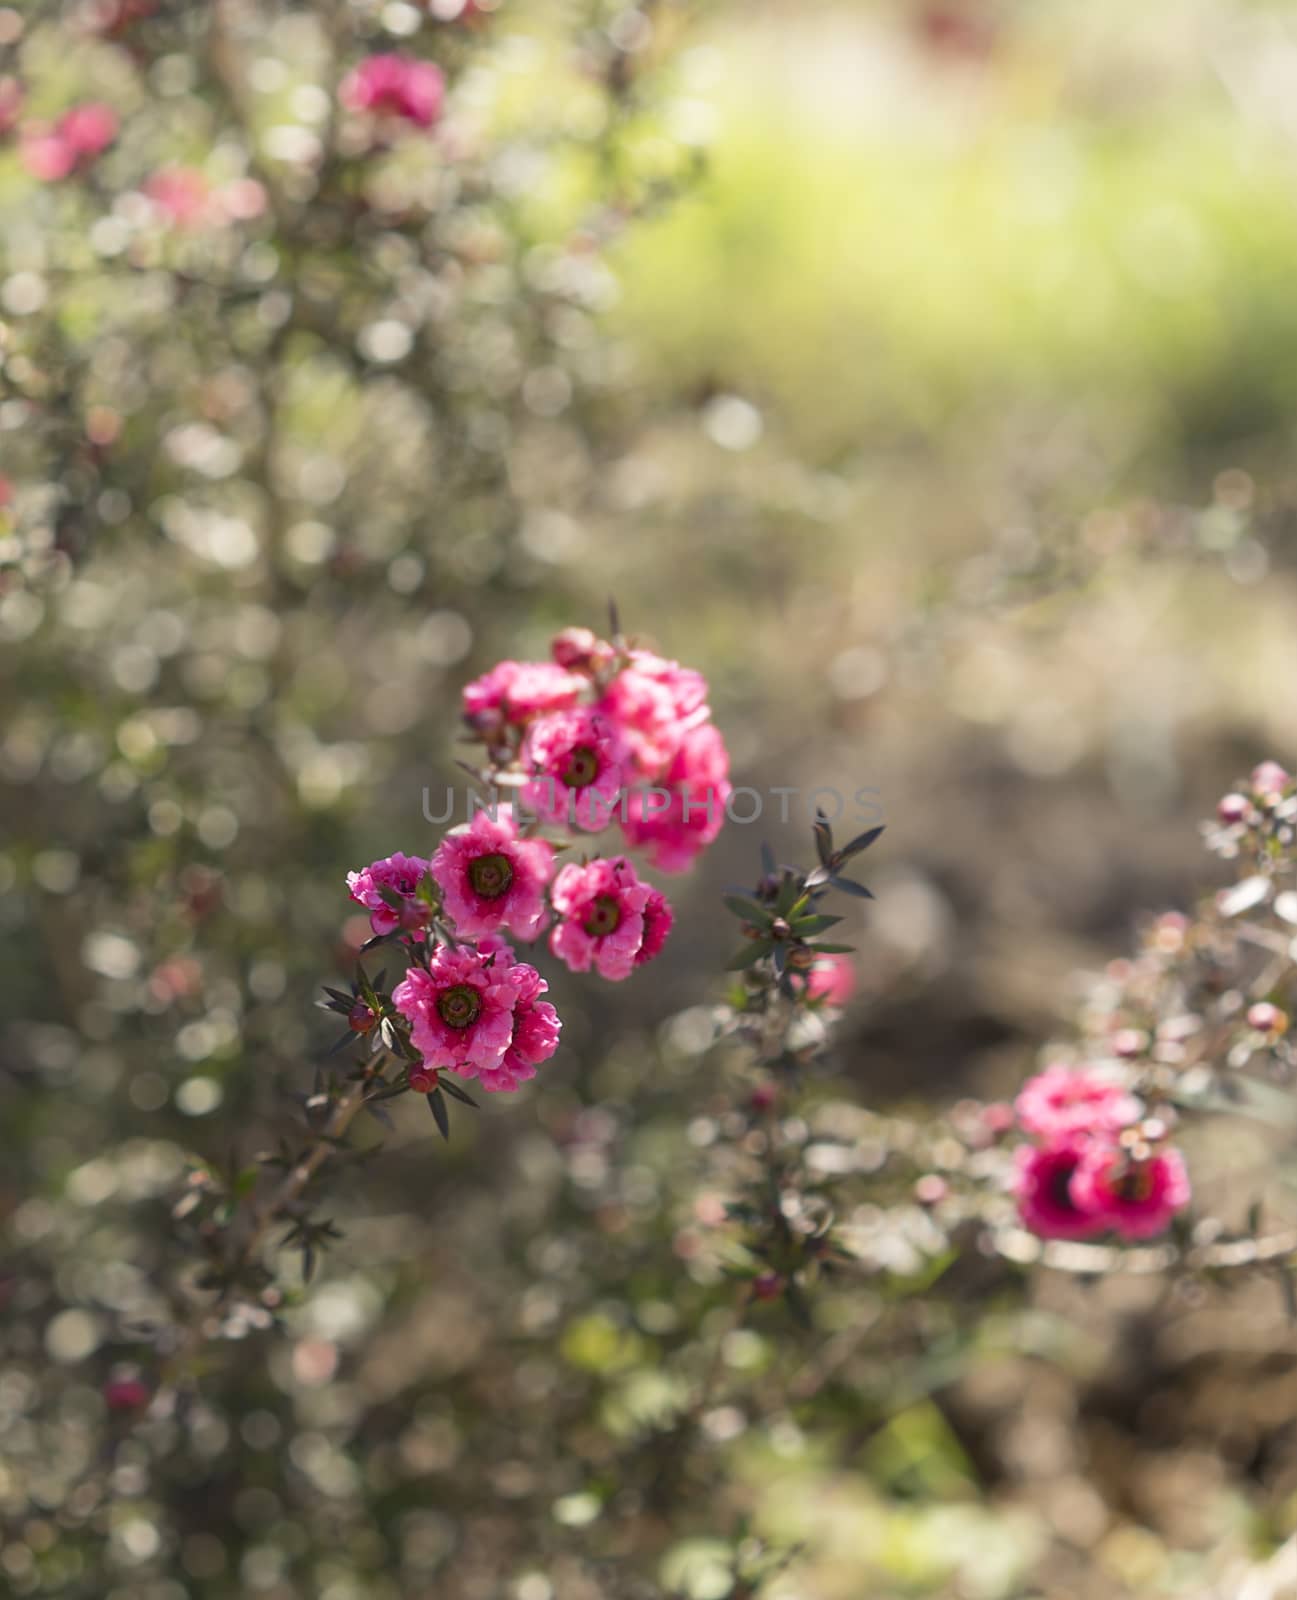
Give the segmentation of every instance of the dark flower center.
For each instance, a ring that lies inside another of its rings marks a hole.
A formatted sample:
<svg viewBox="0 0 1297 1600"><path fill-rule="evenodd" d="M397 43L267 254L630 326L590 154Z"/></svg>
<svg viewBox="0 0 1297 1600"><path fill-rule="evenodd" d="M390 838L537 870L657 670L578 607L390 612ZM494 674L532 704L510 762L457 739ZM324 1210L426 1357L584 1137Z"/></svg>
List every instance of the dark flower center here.
<svg viewBox="0 0 1297 1600"><path fill-rule="evenodd" d="M599 766L597 754L593 747L582 745L574 747L569 756L563 776L563 781L568 787L580 789L591 785L598 776Z"/></svg>
<svg viewBox="0 0 1297 1600"><path fill-rule="evenodd" d="M1058 1167L1050 1176L1047 1186L1050 1197L1054 1204L1064 1211L1073 1211L1077 1209L1070 1192L1070 1183L1076 1171L1077 1162L1073 1161Z"/></svg>
<svg viewBox="0 0 1297 1600"><path fill-rule="evenodd" d="M440 992L437 1001L438 1011L443 1021L449 1026L459 1029L467 1027L478 1017L481 1007L480 997L476 989L469 985L459 985Z"/></svg>
<svg viewBox="0 0 1297 1600"><path fill-rule="evenodd" d="M621 919L621 907L616 897L609 895L602 895L595 898L588 916L584 924L584 929L590 936L598 938L608 936L619 927Z"/></svg>
<svg viewBox="0 0 1297 1600"><path fill-rule="evenodd" d="M507 856L502 853L492 853L475 858L468 866L468 878L474 892L484 898L493 899L503 895L512 884L513 868Z"/></svg>
<svg viewBox="0 0 1297 1600"><path fill-rule="evenodd" d="M1110 1184L1113 1193L1124 1202L1136 1204L1146 1202L1151 1196L1153 1188L1153 1180L1150 1166L1146 1163L1132 1162L1124 1170L1114 1176Z"/></svg>

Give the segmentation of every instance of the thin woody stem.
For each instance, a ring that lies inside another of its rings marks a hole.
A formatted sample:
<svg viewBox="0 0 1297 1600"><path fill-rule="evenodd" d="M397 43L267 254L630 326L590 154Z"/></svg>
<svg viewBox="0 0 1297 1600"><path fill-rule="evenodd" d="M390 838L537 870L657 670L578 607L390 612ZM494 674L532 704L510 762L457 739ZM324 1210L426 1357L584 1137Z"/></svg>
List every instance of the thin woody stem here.
<svg viewBox="0 0 1297 1600"><path fill-rule="evenodd" d="M229 1303L240 1272L253 1258L271 1228L293 1209L317 1172L334 1152L337 1144L364 1105L374 1074L390 1053L384 1050L376 1054L366 1066L365 1075L353 1081L336 1101L323 1128L316 1133L312 1145L273 1188L251 1207L242 1236L226 1264L228 1277L213 1302L202 1308L165 1364L162 1376L164 1386L181 1378L192 1359L206 1342L211 1319Z"/></svg>

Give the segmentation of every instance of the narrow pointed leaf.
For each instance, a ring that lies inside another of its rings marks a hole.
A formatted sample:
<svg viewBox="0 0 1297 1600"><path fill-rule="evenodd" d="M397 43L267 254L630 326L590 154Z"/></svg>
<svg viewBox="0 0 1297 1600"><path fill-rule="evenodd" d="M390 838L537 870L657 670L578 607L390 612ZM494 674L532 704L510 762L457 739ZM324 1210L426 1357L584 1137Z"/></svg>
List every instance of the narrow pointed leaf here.
<svg viewBox="0 0 1297 1600"><path fill-rule="evenodd" d="M449 1140L449 1118L446 1103L439 1087L427 1096L428 1103L437 1126L444 1139Z"/></svg>
<svg viewBox="0 0 1297 1600"><path fill-rule="evenodd" d="M841 859L845 860L869 848L885 830L885 825L879 825L862 833L840 849L838 853Z"/></svg>

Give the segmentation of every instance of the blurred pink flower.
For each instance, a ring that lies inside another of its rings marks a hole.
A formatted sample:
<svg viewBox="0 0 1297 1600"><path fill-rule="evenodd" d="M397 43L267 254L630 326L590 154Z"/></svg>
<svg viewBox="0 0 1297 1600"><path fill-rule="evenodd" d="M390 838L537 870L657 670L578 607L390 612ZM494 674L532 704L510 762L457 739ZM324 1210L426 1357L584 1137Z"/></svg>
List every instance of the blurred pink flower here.
<svg viewBox="0 0 1297 1600"><path fill-rule="evenodd" d="M180 226L196 224L211 212L211 187L204 174L196 168L168 167L154 173L144 182L143 191L152 204L172 222Z"/></svg>
<svg viewBox="0 0 1297 1600"><path fill-rule="evenodd" d="M854 991L856 981L854 964L849 956L839 953L831 953L819 957L807 973L805 991L808 998L822 1000L830 1006L840 1007L846 1004Z"/></svg>
<svg viewBox="0 0 1297 1600"><path fill-rule="evenodd" d="M599 709L617 724L643 776L658 779L680 750L689 730L708 719L706 680L698 673L645 651L632 651L629 666L612 681L599 704Z"/></svg>
<svg viewBox="0 0 1297 1600"><path fill-rule="evenodd" d="M491 732L505 722L519 725L539 713L573 708L584 686L582 680L555 663L505 660L466 686L463 692L463 710L466 721L480 731Z"/></svg>
<svg viewBox="0 0 1297 1600"><path fill-rule="evenodd" d="M655 793L653 788L633 786L627 798L624 832L630 845L648 850L651 865L665 872L686 871L698 854L717 837L724 823L726 804L732 791L728 780L729 758L722 736L714 725L706 723L687 732L671 764L656 783L668 794Z"/></svg>
<svg viewBox="0 0 1297 1600"><path fill-rule="evenodd" d="M432 127L441 115L445 88L444 76L437 65L395 53L372 55L363 61L344 78L339 91L342 102L350 111L392 116L424 128Z"/></svg>
<svg viewBox="0 0 1297 1600"><path fill-rule="evenodd" d="M1080 1165L1085 1149L1080 1139L1064 1138L1043 1147L1024 1145L1016 1151L1012 1186L1023 1226L1045 1239L1082 1239L1095 1236L1105 1230L1108 1221L1104 1212L1079 1206L1072 1195L1072 1180Z"/></svg>
<svg viewBox="0 0 1297 1600"><path fill-rule="evenodd" d="M1049 1139L1075 1134L1114 1133L1138 1119L1141 1109L1139 1101L1119 1084L1090 1070L1055 1064L1026 1082L1015 1101L1015 1108L1020 1126L1027 1132Z"/></svg>
<svg viewBox="0 0 1297 1600"><path fill-rule="evenodd" d="M1129 1240L1153 1236L1166 1230L1175 1215L1189 1204L1192 1191L1182 1155L1171 1147L1138 1158L1128 1150L1097 1140L1087 1147L1069 1185L1072 1200L1080 1210L1102 1217L1104 1225Z"/></svg>
<svg viewBox="0 0 1297 1600"><path fill-rule="evenodd" d="M33 125L23 131L21 151L23 161L31 175L43 181L58 181L86 168L116 139L119 124L116 114L111 107L99 102L88 102L69 109L53 126Z"/></svg>

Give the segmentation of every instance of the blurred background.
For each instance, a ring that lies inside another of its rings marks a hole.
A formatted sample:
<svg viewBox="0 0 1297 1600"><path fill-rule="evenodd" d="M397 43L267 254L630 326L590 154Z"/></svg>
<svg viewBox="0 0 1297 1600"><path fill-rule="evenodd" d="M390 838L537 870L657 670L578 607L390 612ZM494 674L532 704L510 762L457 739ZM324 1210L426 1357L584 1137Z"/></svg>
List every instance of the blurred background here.
<svg viewBox="0 0 1297 1600"><path fill-rule="evenodd" d="M0 1209L7 1225L0 1568L15 1594L564 1600L619 1594L736 1595L725 1553L746 1527L802 1552L768 1591L780 1600L1286 1596L1297 1582L1297 1344L1274 1286L1173 1296L1158 1285L989 1284L976 1315L919 1317L903 1361L864 1346L815 1403L717 1407L702 1458L676 1480L640 1441L725 1315L682 1241L706 1183L708 1018L731 932L718 892L755 874L760 838L802 860L811 790L877 791L886 820L838 1064L844 1098L923 1116L965 1096L1008 1097L1077 1001L1077 975L1123 953L1143 912L1187 905L1222 880L1196 829L1241 769L1296 748L1297 7L1240 0L965 0L605 5L512 0L440 21L414 5L220 6L211 26L186 6L36 5L0 9L0 43L37 119L92 96L114 105L121 136L79 184L38 182L12 137L0 152L0 1015ZM243 1329L258 1359L218 1352L198 1406L119 1437L102 1385L136 1362L181 1296L166 1203L191 1159L244 1162L267 1145L332 1037L310 1002L355 960L343 874L391 850L431 851L420 791L454 784L459 687L502 656L541 657L560 625L602 626L613 595L627 631L706 674L739 785L797 787L788 822L728 829L688 880L670 882L678 928L652 971L614 989L545 968L566 1024L563 1051L526 1092L459 1119L445 1148L414 1104L335 1200L344 1239L286 1313L288 1337ZM435 155L408 139L362 163L334 123L335 82L361 52L411 48L445 67L449 112ZM1223 1214L1286 1203L1257 1129L1235 1127L1201 1156ZM181 228L147 180L177 166L254 197L236 221ZM775 1386L787 1328L774 1309L723 1357L745 1393Z"/></svg>

